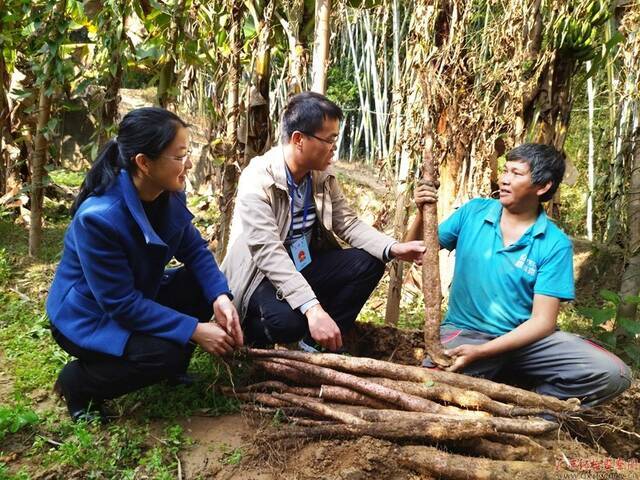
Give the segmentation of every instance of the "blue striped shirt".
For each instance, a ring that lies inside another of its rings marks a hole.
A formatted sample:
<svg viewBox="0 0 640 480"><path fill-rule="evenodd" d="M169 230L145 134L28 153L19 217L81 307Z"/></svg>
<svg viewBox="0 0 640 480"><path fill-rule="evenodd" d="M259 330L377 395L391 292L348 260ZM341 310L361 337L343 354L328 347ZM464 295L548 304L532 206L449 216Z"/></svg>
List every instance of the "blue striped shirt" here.
<svg viewBox="0 0 640 480"><path fill-rule="evenodd" d="M313 201L313 196L311 180L311 175L307 174L300 184L296 185L293 181L288 179L289 189L292 194L293 206L293 213L292 222L287 239L285 241L285 246L288 247L304 235L306 237L307 243L310 247L313 226L316 220L316 216L315 205ZM305 200L307 201L307 214L303 224Z"/></svg>

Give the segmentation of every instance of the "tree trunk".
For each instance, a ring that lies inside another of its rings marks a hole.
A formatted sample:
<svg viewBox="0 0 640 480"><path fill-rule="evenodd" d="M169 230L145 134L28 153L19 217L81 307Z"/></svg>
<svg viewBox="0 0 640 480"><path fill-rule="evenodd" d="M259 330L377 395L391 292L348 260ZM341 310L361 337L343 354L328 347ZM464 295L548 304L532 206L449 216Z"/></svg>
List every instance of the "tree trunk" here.
<svg viewBox="0 0 640 480"><path fill-rule="evenodd" d="M230 2L231 16L231 27L229 35L229 42L231 49L231 56L227 84L227 97L226 108L227 124L225 144L226 158L222 168L222 186L219 201L220 216L216 250L216 255L218 262L222 262L226 253L240 168L239 166L241 155L239 150L238 133L239 103L239 90L241 79L241 68L240 57L243 43L242 20L244 12L244 2Z"/></svg>
<svg viewBox="0 0 640 480"><path fill-rule="evenodd" d="M36 257L40 250L42 235L42 222L45 167L47 159L48 141L45 135L46 128L50 118L52 99L46 92L50 84L49 80L41 86L39 100L39 108L36 135L34 145L34 150L31 165L31 184L30 207L29 250L30 257Z"/></svg>
<svg viewBox="0 0 640 480"><path fill-rule="evenodd" d="M162 65L159 74L159 80L157 92L157 104L164 108L175 101L175 95L172 90L176 82L175 68L176 64L175 57L181 31L183 27L183 17L185 4L184 0L178 0L172 18L172 27L170 44L165 49L165 54L166 60Z"/></svg>
<svg viewBox="0 0 640 480"><path fill-rule="evenodd" d="M403 149L400 162L399 170L396 182L396 196L394 220L394 236L399 239L403 238L406 232L407 218L407 203L408 181L411 163L407 149ZM390 277L385 317L385 323L388 325L396 325L399 319L400 307L403 279L403 262L399 261L391 262L389 274Z"/></svg>
<svg viewBox="0 0 640 480"><path fill-rule="evenodd" d="M38 115L31 164L30 222L29 229L29 255L34 258L39 254L42 237L42 225L44 190L45 168L47 159L49 140L46 136L51 134L47 129L51 113L53 93L47 91L52 87L53 72L58 59L55 55L53 58L49 58L44 71L39 93L38 108ZM53 37L64 34L64 31L59 31L59 25L63 20L67 2L59 1L55 6L49 20L49 27Z"/></svg>
<svg viewBox="0 0 640 480"><path fill-rule="evenodd" d="M11 119L9 102L8 97L9 80L10 80L3 54L0 51L0 197L6 193L7 189L7 183L11 165L9 152L6 149L6 144L10 142L11 132ZM0 0L0 11L4 10L4 2Z"/></svg>
<svg viewBox="0 0 640 480"><path fill-rule="evenodd" d="M620 291L622 300L618 308L617 317L636 320L638 304L637 300L632 302L626 301L624 299L631 296L636 297L640 296L640 127L636 124L632 142L633 148L630 158L631 175L629 180L627 225L628 231L628 262L623 273Z"/></svg>
<svg viewBox="0 0 640 480"><path fill-rule="evenodd" d="M591 242L593 239L593 206L595 183L595 149L593 128L594 126L594 115L595 93L592 75L587 81L588 115L588 189L586 225L587 229L587 237ZM585 67L588 72L592 67L592 61L587 61Z"/></svg>
<svg viewBox="0 0 640 480"><path fill-rule="evenodd" d="M288 36L289 50L289 59L287 89L289 97L302 92L306 84L306 70L305 49L303 44L300 39L301 29L304 13L304 0L291 0L287 12L287 20L281 19L281 22Z"/></svg>
<svg viewBox="0 0 640 480"><path fill-rule="evenodd" d="M111 75L111 71L107 65L108 74L106 80L107 86L104 101L100 109L100 119L97 150L101 150L103 146L113 134L118 115L118 108L120 101L119 91L122 84L122 80L124 72L122 64L122 53L126 43L126 25L127 15L126 0L123 0L120 5L122 17L118 20L121 22L121 32L118 40L119 45L113 49L110 58L110 65L115 65L116 69L115 73ZM112 28L116 28L115 24Z"/></svg>
<svg viewBox="0 0 640 480"><path fill-rule="evenodd" d="M525 130L532 129L534 133L533 137L536 142L553 146L558 152L563 152L565 142L569 126L571 109L573 104L571 81L577 67L576 60L555 50L553 58L549 63L541 80L542 87L524 108ZM552 199L547 203L546 210L549 216L557 219L560 215L560 187ZM539 115L536 120L534 112L538 111Z"/></svg>
<svg viewBox="0 0 640 480"><path fill-rule="evenodd" d="M315 23L315 36L313 56L313 78L312 91L323 94L326 94L326 87L327 69L329 61L330 45L330 28L331 0L316 0Z"/></svg>
<svg viewBox="0 0 640 480"><path fill-rule="evenodd" d="M623 318L636 321L639 298L629 302L628 297L640 297L640 111L640 102L637 96L637 87L640 80L640 39L637 31L640 9L636 8L634 13L636 19L635 26L630 14L623 27L627 34L627 39L623 56L624 62L623 69L626 75L625 84L625 96L628 100L628 129L620 128L622 134L625 130L629 134L623 136L625 146L623 163L629 166L629 178L628 189L626 193L627 207L627 227L626 258L627 262L622 278L620 293L622 299L617 312L618 322ZM635 344L630 347L636 349L636 361L640 356L640 352ZM625 336L630 333L622 332ZM622 121L626 119L621 116Z"/></svg>
<svg viewBox="0 0 640 480"><path fill-rule="evenodd" d="M276 0L271 0L264 9L262 16L262 22L259 35L251 83L249 87L249 99L247 109L246 136L244 151L244 159L240 167L242 169L247 166L252 158L266 152L271 146L272 141L271 130L269 102L271 31L271 22Z"/></svg>
<svg viewBox="0 0 640 480"><path fill-rule="evenodd" d="M425 252L423 256L422 274L425 309L425 320L424 327L425 349L432 361L439 366L449 366L452 362L450 358L445 355L440 340L441 306L442 299L439 262L439 250L437 204L433 203L424 205L422 209L423 215L423 225ZM424 152L422 172L424 181L433 182L437 181L437 167L432 156L433 140L428 126L425 130Z"/></svg>
<svg viewBox="0 0 640 480"><path fill-rule="evenodd" d="M408 93L403 89L400 68L400 14L399 0L393 0L393 77L392 96L393 114L389 148L390 156L393 156L396 182L396 198L394 220L394 236L399 239L403 238L406 232L407 222L407 200L409 173L412 169L409 150L400 140L403 136L403 129L402 114L403 108L402 93ZM396 325L399 319L404 262L392 262L390 267L389 276L390 277L385 316L385 324L390 325Z"/></svg>

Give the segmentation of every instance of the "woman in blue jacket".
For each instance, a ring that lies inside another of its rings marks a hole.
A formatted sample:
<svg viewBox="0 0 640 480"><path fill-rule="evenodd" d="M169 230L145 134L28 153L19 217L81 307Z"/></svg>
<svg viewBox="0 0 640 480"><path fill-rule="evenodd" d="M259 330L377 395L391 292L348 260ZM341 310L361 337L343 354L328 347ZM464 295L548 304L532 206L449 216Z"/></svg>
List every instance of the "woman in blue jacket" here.
<svg viewBox="0 0 640 480"><path fill-rule="evenodd" d="M141 108L129 112L120 123L117 138L108 142L86 177L72 210L73 218L64 238L64 251L47 299L47 311L51 321L53 337L62 348L76 358L61 370L54 389L64 397L72 419L105 417L102 402L166 379L176 381L184 376L196 343L211 354L223 355L243 345L242 333L226 279L219 269L206 243L191 222L193 217L186 207L184 190L187 171L191 168L188 126L175 114L160 108ZM181 268L164 270L172 257L183 263ZM214 313L216 322L208 322Z"/></svg>

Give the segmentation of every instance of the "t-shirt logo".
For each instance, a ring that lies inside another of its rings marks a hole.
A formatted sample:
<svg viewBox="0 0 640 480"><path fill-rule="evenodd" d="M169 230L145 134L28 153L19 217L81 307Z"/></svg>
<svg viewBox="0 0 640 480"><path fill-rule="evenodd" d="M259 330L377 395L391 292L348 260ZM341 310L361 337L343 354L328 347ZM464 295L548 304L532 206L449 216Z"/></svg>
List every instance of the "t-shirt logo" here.
<svg viewBox="0 0 640 480"><path fill-rule="evenodd" d="M516 268L521 268L527 275L535 276L537 272L537 267L536 263L532 260L527 258L525 254L522 254L518 260L515 264Z"/></svg>

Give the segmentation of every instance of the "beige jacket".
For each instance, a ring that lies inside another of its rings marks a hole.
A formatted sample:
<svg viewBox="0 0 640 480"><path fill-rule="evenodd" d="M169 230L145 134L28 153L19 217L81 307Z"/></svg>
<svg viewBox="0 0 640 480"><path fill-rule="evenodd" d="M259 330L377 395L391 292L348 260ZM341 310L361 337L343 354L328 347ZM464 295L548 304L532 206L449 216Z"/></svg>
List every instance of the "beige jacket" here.
<svg viewBox="0 0 640 480"><path fill-rule="evenodd" d="M226 277L241 319L245 317L249 300L257 287L266 276L275 288L278 298L286 300L293 310L316 297L315 293L295 266L284 245L291 222L290 198L287 186L284 153L281 146L276 146L262 156L253 158L240 177L227 254L221 266ZM334 175L330 169L324 172L312 170L312 187L319 235L312 240L313 248L340 248L334 234L353 247L363 249L381 261L385 248L395 241L357 218L356 214L350 209Z"/></svg>

